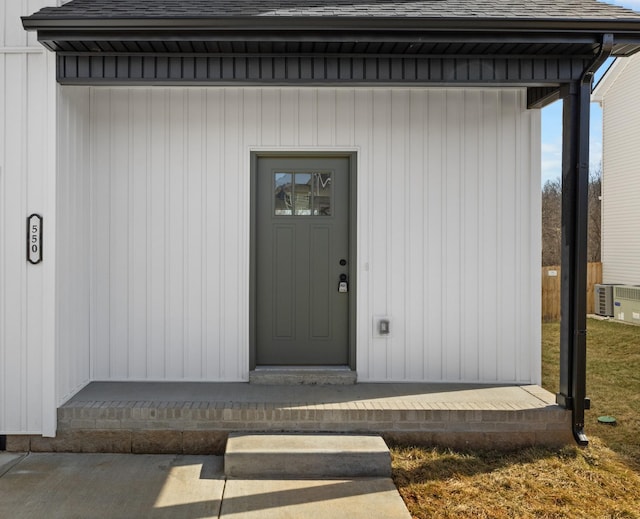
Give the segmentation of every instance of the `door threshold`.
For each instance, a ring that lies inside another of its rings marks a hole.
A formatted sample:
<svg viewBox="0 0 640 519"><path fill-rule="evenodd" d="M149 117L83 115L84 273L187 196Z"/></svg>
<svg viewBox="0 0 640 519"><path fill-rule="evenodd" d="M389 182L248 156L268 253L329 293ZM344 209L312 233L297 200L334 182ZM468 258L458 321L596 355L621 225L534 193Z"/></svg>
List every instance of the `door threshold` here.
<svg viewBox="0 0 640 519"><path fill-rule="evenodd" d="M336 371L340 372L347 371L351 371L350 367L346 365L297 365L260 365L255 367L255 371L326 371Z"/></svg>
<svg viewBox="0 0 640 519"><path fill-rule="evenodd" d="M356 372L351 370L348 366L257 366L255 370L249 372L249 381L251 384L274 385L352 385L356 383L357 377Z"/></svg>

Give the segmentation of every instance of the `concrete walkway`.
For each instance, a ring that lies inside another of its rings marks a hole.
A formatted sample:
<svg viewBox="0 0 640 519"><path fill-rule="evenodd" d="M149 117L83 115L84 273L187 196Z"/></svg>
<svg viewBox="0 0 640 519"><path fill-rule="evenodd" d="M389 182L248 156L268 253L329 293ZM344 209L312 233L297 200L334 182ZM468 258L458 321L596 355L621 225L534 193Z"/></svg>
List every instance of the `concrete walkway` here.
<svg viewBox="0 0 640 519"><path fill-rule="evenodd" d="M343 517L353 519L410 519L410 515L390 478L360 478L317 480L261 480L225 479L221 456L101 454L37 453L26 454L0 453L0 517L16 519L46 518L51 519L149 518L194 519L208 518L237 519L307 519Z"/></svg>

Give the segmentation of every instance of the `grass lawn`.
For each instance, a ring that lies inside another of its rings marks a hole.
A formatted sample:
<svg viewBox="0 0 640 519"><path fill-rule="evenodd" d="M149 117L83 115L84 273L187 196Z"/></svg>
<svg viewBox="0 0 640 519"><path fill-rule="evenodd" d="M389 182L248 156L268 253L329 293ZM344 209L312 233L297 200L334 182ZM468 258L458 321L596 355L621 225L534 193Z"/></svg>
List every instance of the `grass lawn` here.
<svg viewBox="0 0 640 519"><path fill-rule="evenodd" d="M530 448L513 452L493 451L456 451L441 449L409 448L392 448L394 481L414 518L640 518L640 328L613 322L588 319L588 364L587 393L592 401L592 408L587 414L585 429L591 444L585 449L570 445L562 449ZM559 327L557 323L542 324L543 387L555 393L558 387ZM614 416L619 423L615 426L598 424L597 418L602 415Z"/></svg>

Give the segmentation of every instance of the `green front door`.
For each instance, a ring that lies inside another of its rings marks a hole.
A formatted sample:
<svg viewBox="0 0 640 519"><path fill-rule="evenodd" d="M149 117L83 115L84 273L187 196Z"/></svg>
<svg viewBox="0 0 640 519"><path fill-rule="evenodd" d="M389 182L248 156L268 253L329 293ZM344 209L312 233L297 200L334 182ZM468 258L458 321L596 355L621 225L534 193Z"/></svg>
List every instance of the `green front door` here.
<svg viewBox="0 0 640 519"><path fill-rule="evenodd" d="M347 365L349 361L349 307L350 287L348 278L349 262L349 159L336 157L259 157L257 167L255 240L256 252L256 331L256 365Z"/></svg>

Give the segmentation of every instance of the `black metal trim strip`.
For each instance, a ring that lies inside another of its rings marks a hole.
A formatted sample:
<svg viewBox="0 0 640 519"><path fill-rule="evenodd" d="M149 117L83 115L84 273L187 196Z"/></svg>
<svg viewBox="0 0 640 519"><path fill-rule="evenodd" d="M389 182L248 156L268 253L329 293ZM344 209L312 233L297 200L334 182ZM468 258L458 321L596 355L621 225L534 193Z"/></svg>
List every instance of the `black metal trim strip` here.
<svg viewBox="0 0 640 519"><path fill-rule="evenodd" d="M171 58L179 57L184 58L269 58L274 59L278 58L299 59L312 58L361 59L377 58L382 59L399 59L403 60L428 59L484 60L493 59L528 60L554 60L579 59L588 61L593 59L593 53L568 54L551 54L542 56L538 54L493 54L489 55L469 54L454 54L432 53L410 54L375 53L308 53L284 52L280 53L272 52L166 52L106 52L90 51L84 52L76 51L54 50L58 56L87 57L113 57L126 56L130 58L135 57Z"/></svg>
<svg viewBox="0 0 640 519"><path fill-rule="evenodd" d="M449 43L493 43L516 44L561 44L565 45L584 44L598 45L598 34L539 32L524 33L518 32L475 32L465 31L455 32L398 30L378 31L371 30L347 31L337 28L333 30L302 30L298 27L285 31L254 29L250 30L225 27L218 29L208 27L198 30L176 28L156 29L132 28L126 30L108 27L98 29L91 27L80 27L71 29L62 28L42 29L38 30L38 40L43 41L73 41L90 40L110 41L233 41L274 42L396 42L420 43L424 42ZM640 43L640 34L628 33L629 43Z"/></svg>
<svg viewBox="0 0 640 519"><path fill-rule="evenodd" d="M540 18L532 19L497 17L483 19L452 17L427 17L325 16L227 16L190 18L148 17L72 17L45 13L22 17L23 27L27 30L36 30L54 28L67 30L86 29L98 31L104 28L122 30L133 28L138 30L169 29L173 31L182 30L213 29L254 31L258 29L275 31L309 29L332 32L338 30L362 31L367 30L390 31L431 31L450 32L466 31L475 32L554 33L560 32L607 33L629 32L636 35L640 34L640 14L637 19L577 18Z"/></svg>

